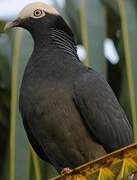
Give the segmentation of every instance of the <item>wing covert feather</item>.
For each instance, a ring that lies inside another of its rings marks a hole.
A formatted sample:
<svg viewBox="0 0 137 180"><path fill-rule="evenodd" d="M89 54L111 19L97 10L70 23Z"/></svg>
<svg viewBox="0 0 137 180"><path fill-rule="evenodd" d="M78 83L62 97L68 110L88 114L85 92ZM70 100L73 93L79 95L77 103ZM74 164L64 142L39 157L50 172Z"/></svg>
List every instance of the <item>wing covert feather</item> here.
<svg viewBox="0 0 137 180"><path fill-rule="evenodd" d="M112 90L104 78L99 75L98 73L91 69L92 70L89 70L81 76L75 81L74 88L74 101L77 108L84 122L92 136L94 137L96 141L103 145L107 152L110 152L117 149L125 146L132 143L133 141L132 129L128 121L124 112L116 98Z"/></svg>

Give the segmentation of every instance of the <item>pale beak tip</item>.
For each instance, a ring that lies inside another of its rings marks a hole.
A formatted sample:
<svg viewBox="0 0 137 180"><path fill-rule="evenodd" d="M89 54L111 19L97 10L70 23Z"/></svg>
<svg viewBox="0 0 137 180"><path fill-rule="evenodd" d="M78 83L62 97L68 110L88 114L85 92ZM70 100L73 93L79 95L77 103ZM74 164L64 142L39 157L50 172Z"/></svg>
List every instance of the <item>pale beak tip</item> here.
<svg viewBox="0 0 137 180"><path fill-rule="evenodd" d="M11 22L6 23L5 28L4 26L4 31L8 30L9 29L14 27L18 27L20 25L21 19L19 18Z"/></svg>
<svg viewBox="0 0 137 180"><path fill-rule="evenodd" d="M6 25L4 27L4 31L5 31L11 28L12 27L11 22L10 22L6 23Z"/></svg>

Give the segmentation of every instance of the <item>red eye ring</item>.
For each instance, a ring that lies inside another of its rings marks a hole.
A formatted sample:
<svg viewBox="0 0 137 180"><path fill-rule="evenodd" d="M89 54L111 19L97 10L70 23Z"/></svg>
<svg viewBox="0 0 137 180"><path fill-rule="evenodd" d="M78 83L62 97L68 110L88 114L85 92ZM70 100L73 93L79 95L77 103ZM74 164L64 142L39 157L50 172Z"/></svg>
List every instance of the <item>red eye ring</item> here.
<svg viewBox="0 0 137 180"><path fill-rule="evenodd" d="M42 14L43 13L42 10L38 9L36 9L33 14L34 14L35 17L40 17Z"/></svg>

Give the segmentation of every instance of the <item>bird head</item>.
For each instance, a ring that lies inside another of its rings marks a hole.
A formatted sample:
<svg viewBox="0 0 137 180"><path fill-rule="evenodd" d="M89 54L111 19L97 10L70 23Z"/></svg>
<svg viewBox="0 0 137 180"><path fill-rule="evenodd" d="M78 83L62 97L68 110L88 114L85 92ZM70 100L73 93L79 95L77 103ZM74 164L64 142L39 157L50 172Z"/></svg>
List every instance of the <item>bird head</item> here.
<svg viewBox="0 0 137 180"><path fill-rule="evenodd" d="M51 6L41 2L36 2L38 3L32 3L24 7L19 14L18 13L17 19L13 20L15 21L9 22L6 24L4 29L6 30L7 29L15 27L22 27L28 29L28 27L33 26L37 21L37 23L39 22L40 23L36 25L40 25L41 21L42 22L48 21L47 20L50 15L53 16L58 16L59 14L59 13L55 8ZM44 24L43 22L42 24Z"/></svg>
<svg viewBox="0 0 137 180"><path fill-rule="evenodd" d="M6 30L11 28L18 27L24 28L28 30L31 34L35 42L38 41L42 40L48 36L45 36L54 30L60 30L66 34L73 39L73 33L72 31L64 20L59 13L54 7L41 2L34 2L36 3L32 3L24 7L18 15L16 19L13 21L6 24L4 29Z"/></svg>
<svg viewBox="0 0 137 180"><path fill-rule="evenodd" d="M17 17L18 18L13 21L6 24L4 29L6 30L15 27L20 27L24 28L28 30L32 33L35 31L37 31L41 32L46 28L51 27L49 28L54 28L54 26L59 26L60 23L57 22L60 16L58 11L53 7L44 3L40 2L36 2L38 3L32 3L24 7L18 15ZM63 21L63 18L62 19Z"/></svg>

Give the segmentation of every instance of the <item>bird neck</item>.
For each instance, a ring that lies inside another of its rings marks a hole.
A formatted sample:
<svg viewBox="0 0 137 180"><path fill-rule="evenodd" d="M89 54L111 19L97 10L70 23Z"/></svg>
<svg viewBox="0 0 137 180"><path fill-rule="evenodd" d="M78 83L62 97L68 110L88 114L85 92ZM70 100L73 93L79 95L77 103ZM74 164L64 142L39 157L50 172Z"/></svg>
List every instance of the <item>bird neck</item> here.
<svg viewBox="0 0 137 180"><path fill-rule="evenodd" d="M73 56L77 56L77 51L75 42L73 38L73 37L70 36L64 32L60 30L56 29L52 29L49 35L50 38L53 44L52 45L58 49L62 50L64 52L69 54Z"/></svg>
<svg viewBox="0 0 137 180"><path fill-rule="evenodd" d="M35 38L34 36L34 43L35 41L34 46L35 44L34 49L34 50L39 51L45 49L49 49L47 48L53 49L53 48L57 50L58 52L58 50L71 55L77 57L77 51L75 42L73 38L73 36L71 36L62 30L54 28L50 28L45 34L41 34L41 37L37 38L37 37Z"/></svg>

